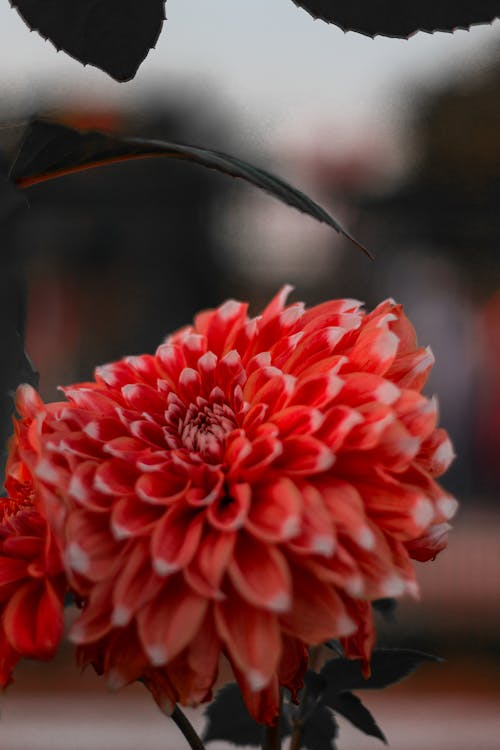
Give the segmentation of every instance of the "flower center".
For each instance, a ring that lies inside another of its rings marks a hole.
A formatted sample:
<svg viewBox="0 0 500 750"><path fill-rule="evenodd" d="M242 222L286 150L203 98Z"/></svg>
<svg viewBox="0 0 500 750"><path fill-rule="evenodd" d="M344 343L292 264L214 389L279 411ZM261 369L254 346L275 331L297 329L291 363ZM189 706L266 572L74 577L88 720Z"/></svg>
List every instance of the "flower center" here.
<svg viewBox="0 0 500 750"><path fill-rule="evenodd" d="M201 404L191 404L186 411L185 416L179 420L178 431L182 443L188 450L197 452L207 461L214 463L221 463L223 456L226 436L237 427L234 411L225 403L207 403Z"/></svg>

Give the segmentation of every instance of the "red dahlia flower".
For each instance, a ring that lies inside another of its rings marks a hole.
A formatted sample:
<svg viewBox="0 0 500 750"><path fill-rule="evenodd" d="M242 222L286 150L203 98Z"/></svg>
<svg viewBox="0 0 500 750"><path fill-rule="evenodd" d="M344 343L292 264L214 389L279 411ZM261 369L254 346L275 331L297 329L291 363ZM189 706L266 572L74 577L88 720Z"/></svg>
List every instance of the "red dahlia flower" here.
<svg viewBox="0 0 500 750"><path fill-rule="evenodd" d="M53 657L61 638L63 625L63 600L66 587L64 573L59 552L45 520L34 505L33 486L25 466L18 463L16 468L11 460L11 475L6 484L10 497L0 499L0 686L4 687L11 681L12 671L21 657L48 659Z"/></svg>
<svg viewBox="0 0 500 750"><path fill-rule="evenodd" d="M436 428L437 406L420 393L433 362L431 351L417 347L415 332L399 305L387 300L367 315L354 300L334 300L306 310L301 302L286 306L287 287L255 318L247 317L247 305L231 300L217 309L200 313L192 325L167 338L154 355L133 356L96 369L94 381L63 388L68 402L44 406L32 390L22 388L18 406L24 430L18 453L33 474L53 530L62 545L68 578L84 607L70 637L80 646L80 659L92 662L115 687L142 678L159 702L194 704L209 697L222 652L230 660L250 711L259 721L273 723L277 713L279 683L296 692L304 672L307 646L342 637L348 656L369 659L373 638L370 599L417 592L411 557L428 560L444 547L448 520L457 504L433 480L447 468L454 454L445 431Z"/></svg>

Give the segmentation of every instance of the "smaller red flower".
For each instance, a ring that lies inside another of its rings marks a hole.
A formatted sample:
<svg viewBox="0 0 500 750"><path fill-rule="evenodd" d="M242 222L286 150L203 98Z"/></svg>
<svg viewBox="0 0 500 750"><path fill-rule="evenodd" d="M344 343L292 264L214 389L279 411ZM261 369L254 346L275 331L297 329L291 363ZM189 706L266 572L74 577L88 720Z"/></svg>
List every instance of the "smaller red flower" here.
<svg viewBox="0 0 500 750"><path fill-rule="evenodd" d="M61 638L63 629L63 602L66 584L59 551L46 521L35 505L32 481L26 466L18 461L15 451L9 462L10 474L5 486L10 497L0 499L0 686L4 687L11 682L13 670L21 657L48 660L53 657Z"/></svg>

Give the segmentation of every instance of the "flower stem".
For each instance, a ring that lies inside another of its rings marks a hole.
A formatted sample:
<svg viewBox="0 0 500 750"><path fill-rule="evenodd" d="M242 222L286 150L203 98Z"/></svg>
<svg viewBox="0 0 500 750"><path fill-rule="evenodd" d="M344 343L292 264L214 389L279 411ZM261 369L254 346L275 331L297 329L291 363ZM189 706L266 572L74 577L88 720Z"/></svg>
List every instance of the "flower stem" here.
<svg viewBox="0 0 500 750"><path fill-rule="evenodd" d="M281 746L281 729L282 707L283 696L280 690L280 697L278 718L275 726L270 726L266 727L262 746L262 750L280 750Z"/></svg>
<svg viewBox="0 0 500 750"><path fill-rule="evenodd" d="M205 746L192 725L185 715L177 705L171 715L172 719L183 734L192 750L205 750Z"/></svg>

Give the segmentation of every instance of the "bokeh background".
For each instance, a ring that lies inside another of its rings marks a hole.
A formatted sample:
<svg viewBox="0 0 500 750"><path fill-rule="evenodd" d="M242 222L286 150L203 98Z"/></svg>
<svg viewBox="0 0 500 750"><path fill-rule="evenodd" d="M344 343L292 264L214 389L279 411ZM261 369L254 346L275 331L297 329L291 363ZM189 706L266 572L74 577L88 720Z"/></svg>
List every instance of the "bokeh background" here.
<svg viewBox="0 0 500 750"><path fill-rule="evenodd" d="M46 114L73 126L187 142L222 149L277 172L320 202L377 255L373 264L330 230L244 185L195 166L163 160L115 166L54 181L29 190L30 212L10 227L1 251L5 269L2 295L27 291L26 348L40 373L43 397L55 398L57 384L89 378L94 365L126 354L153 351L167 332L189 321L196 310L234 296L250 299L254 313L285 281L296 285L295 297L312 304L333 296L358 297L371 306L389 295L403 302L423 344L430 344L438 360L427 389L439 397L442 423L452 435L458 457L444 483L462 501L448 549L435 562L419 567L422 601L400 603L394 624L380 623L380 643L424 649L445 657L446 663L425 667L407 683L367 698L395 750L497 750L500 730L500 23L452 34L418 34L408 41L370 39L318 23L287 0L212 0L169 0L164 33L134 81L120 86L95 69L84 69L30 32L5 1L0 7L0 122L13 122L34 114ZM183 742L139 685L116 696L107 693L94 674L78 675L69 647L63 647L54 664L26 664L1 700L0 739L2 750L179 749ZM342 724L339 750L374 748L377 742Z"/></svg>

